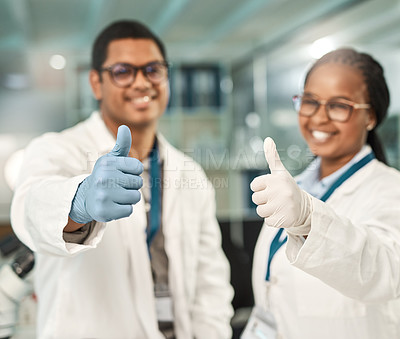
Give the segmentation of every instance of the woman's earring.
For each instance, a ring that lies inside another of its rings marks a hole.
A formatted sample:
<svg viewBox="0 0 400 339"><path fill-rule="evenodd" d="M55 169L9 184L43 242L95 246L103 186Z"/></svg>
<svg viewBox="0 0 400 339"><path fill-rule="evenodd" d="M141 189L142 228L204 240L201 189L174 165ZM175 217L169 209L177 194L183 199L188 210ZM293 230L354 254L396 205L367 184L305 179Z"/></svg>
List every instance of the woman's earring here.
<svg viewBox="0 0 400 339"><path fill-rule="evenodd" d="M368 130L366 131L371 131L374 127L374 125L368 125L366 129Z"/></svg>

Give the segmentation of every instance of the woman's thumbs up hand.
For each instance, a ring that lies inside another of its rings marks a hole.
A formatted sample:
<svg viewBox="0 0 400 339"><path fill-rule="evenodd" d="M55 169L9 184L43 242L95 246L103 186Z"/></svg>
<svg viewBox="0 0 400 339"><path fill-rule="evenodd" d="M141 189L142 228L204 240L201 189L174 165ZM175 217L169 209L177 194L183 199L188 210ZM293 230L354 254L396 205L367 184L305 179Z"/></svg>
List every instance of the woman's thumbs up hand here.
<svg viewBox="0 0 400 339"><path fill-rule="evenodd" d="M279 228L290 228L299 226L303 226L310 223L310 218L312 207L311 196L299 188L294 180L281 161L273 139L268 137L264 142L264 151L271 173L257 177L251 182L250 187L253 192L252 199L257 206L257 214L265 219L265 223L269 226ZM309 227L303 228L301 234L307 234ZM299 234L294 229L293 233Z"/></svg>

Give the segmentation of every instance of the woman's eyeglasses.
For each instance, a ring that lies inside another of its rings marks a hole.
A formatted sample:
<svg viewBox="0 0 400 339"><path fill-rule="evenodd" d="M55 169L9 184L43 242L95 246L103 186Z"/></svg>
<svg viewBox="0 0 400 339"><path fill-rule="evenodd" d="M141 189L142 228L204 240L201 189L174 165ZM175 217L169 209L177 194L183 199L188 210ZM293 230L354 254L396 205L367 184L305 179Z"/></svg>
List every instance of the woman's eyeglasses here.
<svg viewBox="0 0 400 339"><path fill-rule="evenodd" d="M322 105L325 106L325 110L329 119L333 121L344 122L348 121L354 109L367 109L372 106L369 104L355 103L351 101L343 99L321 100L317 100L313 98L309 97L305 97L300 95L295 95L292 99L295 108L299 115L307 117L310 117L315 114Z"/></svg>

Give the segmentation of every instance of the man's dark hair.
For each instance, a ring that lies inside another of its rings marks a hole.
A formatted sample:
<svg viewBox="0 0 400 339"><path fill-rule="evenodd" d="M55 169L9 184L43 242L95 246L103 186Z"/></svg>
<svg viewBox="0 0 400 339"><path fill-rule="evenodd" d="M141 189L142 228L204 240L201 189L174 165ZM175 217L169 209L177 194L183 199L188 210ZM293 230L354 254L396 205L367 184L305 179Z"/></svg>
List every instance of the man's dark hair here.
<svg viewBox="0 0 400 339"><path fill-rule="evenodd" d="M117 21L111 24L102 30L97 37L93 45L92 52L91 68L100 72L102 66L107 57L107 48L112 41L126 38L139 39L149 39L154 41L158 47L165 61L166 59L166 51L164 45L161 40L144 25L138 21L128 20L120 20L122 21Z"/></svg>
<svg viewBox="0 0 400 339"><path fill-rule="evenodd" d="M321 65L329 63L335 63L346 64L358 69L361 73L367 86L367 89L371 106L374 111L376 117L377 123L373 130L369 131L367 139L367 142L373 150L377 159L385 163L387 163L383 147L375 130L381 123L386 118L388 109L390 102L390 97L382 66L369 54L358 52L351 48L341 48L328 53L315 62L307 74L305 80L305 85L310 75L315 69Z"/></svg>

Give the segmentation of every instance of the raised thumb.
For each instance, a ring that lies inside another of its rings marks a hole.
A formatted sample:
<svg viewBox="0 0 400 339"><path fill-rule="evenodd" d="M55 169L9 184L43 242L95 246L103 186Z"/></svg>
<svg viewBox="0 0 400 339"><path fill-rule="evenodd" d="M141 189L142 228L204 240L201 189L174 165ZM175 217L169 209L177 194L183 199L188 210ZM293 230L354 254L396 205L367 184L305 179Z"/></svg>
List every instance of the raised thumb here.
<svg viewBox="0 0 400 339"><path fill-rule="evenodd" d="M264 149L265 157L268 163L271 173L272 174L277 173L275 174L283 173L287 172L287 171L280 159L278 152L277 152L275 143L272 138L268 137L264 140Z"/></svg>
<svg viewBox="0 0 400 339"><path fill-rule="evenodd" d="M131 133L129 128L125 125L122 125L118 128L116 144L109 154L115 156L121 156L125 157L128 156L131 146Z"/></svg>

